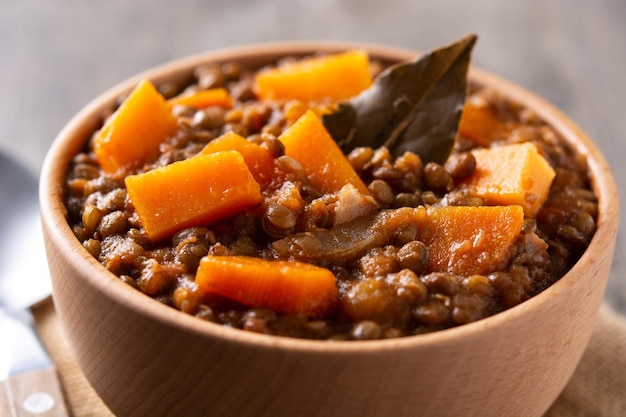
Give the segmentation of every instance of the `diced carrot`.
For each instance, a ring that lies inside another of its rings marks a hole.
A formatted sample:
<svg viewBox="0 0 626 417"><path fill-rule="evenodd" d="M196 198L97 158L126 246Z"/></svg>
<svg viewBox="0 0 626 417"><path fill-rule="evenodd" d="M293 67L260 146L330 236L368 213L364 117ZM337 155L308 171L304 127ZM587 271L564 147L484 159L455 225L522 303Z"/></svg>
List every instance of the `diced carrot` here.
<svg viewBox="0 0 626 417"><path fill-rule="evenodd" d="M372 82L372 76L370 71L368 54L362 50L355 50L342 53L305 59L284 65L263 70L258 73L254 82L254 88L258 96L262 99L274 100L279 99L296 99L307 101L324 99L343 100L351 98L370 86Z"/></svg>
<svg viewBox="0 0 626 417"><path fill-rule="evenodd" d="M349 183L355 186L362 194L370 195L369 191L341 150L322 124L319 118L312 110L308 110L297 122L281 134L279 140L285 145L285 154L294 158L299 161L312 184L317 187L324 193L332 193L338 191L345 185Z"/></svg>
<svg viewBox="0 0 626 417"><path fill-rule="evenodd" d="M476 170L471 176L460 182L459 186L471 194L483 198L488 204L501 205L522 205L526 217L533 217L542 205L546 201L555 172L544 157L540 155L535 145L527 143L509 145L493 148L481 149L473 151L476 161Z"/></svg>
<svg viewBox="0 0 626 417"><path fill-rule="evenodd" d="M272 182L274 171L274 159L271 153L256 143L251 142L234 132L230 131L208 143L200 153L207 154L228 150L234 150L241 153L250 171L258 183L264 188Z"/></svg>
<svg viewBox="0 0 626 417"><path fill-rule="evenodd" d="M506 265L514 251L514 243L520 233L524 220L523 208L519 206L450 206L446 207L431 207L427 209L427 218L419 224L418 238L429 248L428 272L448 272L460 275L485 274L493 271Z"/></svg>
<svg viewBox="0 0 626 417"><path fill-rule="evenodd" d="M203 154L137 175L127 177L125 181L129 197L149 238L153 241L161 240L186 227L205 225L224 219L259 204L262 200L259 187L240 154L234 151L224 151L211 154Z"/></svg>
<svg viewBox="0 0 626 417"><path fill-rule="evenodd" d="M226 89L222 88L212 88L214 89L201 90L188 94L184 93L168 100L168 104L172 106L181 105L189 106L198 109L202 109L211 106L218 106L224 108L231 108L233 104L233 100Z"/></svg>
<svg viewBox="0 0 626 417"><path fill-rule="evenodd" d="M269 308L283 314L304 315L308 317L324 317L332 313L338 301L338 292L335 275L327 269L305 263L288 261L269 261L258 258L238 256L215 256L207 255L201 261L196 274L196 282L200 291L206 294L215 293L234 300L248 306Z"/></svg>
<svg viewBox="0 0 626 417"><path fill-rule="evenodd" d="M492 108L488 104L482 100L466 101L463 109L462 116L459 123L459 133L468 138L478 145L489 146L490 143L495 140L500 129L500 123Z"/></svg>
<svg viewBox="0 0 626 417"><path fill-rule="evenodd" d="M112 173L121 168L131 168L141 166L145 161L159 154L159 145L168 137L174 134L178 128L176 120L172 114L170 107L162 96L148 80L143 80L135 88L116 111L106 122L95 138L94 150L99 163L106 172Z"/></svg>

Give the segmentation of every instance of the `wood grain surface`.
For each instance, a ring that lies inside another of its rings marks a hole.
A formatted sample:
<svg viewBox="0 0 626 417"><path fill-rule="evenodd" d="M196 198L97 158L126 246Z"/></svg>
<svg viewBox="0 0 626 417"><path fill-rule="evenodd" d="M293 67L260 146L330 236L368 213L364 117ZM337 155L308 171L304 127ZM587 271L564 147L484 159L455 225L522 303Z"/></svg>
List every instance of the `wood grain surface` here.
<svg viewBox="0 0 626 417"><path fill-rule="evenodd" d="M612 166L622 195L626 194L626 120L624 116L626 49L623 42L626 37L626 2L619 0L534 0L516 2L445 0L426 2L407 0L357 0L335 1L243 0L187 1L111 0L102 2L3 0L0 4L0 150L24 162L35 172L39 170L47 149L57 133L73 114L94 97L125 78L157 64L187 55L238 44L295 39L332 39L371 42L425 50L447 43L469 32L479 35L473 63L538 93L570 115L598 144ZM606 298L622 313L626 313L626 224L619 231L615 259Z"/></svg>
<svg viewBox="0 0 626 417"><path fill-rule="evenodd" d="M9 411L3 411L2 416L13 417L29 417L35 415L42 417L66 417L70 416L66 406L60 379L54 366L29 372L21 373L13 376L0 384L0 391L4 391L10 399L6 404L11 406Z"/></svg>

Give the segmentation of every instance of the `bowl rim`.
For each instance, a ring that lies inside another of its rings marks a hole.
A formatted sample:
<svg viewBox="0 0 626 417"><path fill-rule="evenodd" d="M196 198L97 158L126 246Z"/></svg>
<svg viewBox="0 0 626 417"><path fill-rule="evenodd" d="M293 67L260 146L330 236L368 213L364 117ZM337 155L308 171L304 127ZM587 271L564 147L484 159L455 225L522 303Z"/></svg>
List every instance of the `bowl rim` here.
<svg viewBox="0 0 626 417"><path fill-rule="evenodd" d="M387 45L345 41L289 41L284 42L254 43L218 49L184 57L157 66L130 77L105 91L76 113L57 135L48 151L41 170L39 195L42 221L50 230L49 238L68 249L61 254L81 271L94 270L94 274L81 274L89 283L119 303L124 303L136 313L175 328L194 333L202 337L217 338L235 343L265 348L303 352L332 352L336 354L365 354L373 351L414 349L419 346L443 344L472 335L477 335L491 328L504 326L513 319L550 301L552 297L568 293L582 275L585 263L591 260L593 250L604 240L615 239L619 214L619 204L616 184L607 161L593 141L566 115L539 96L511 82L486 71L470 66L469 79L490 87L508 99L531 108L538 116L556 129L566 141L587 158L594 193L599 197L597 229L588 248L572 268L555 283L540 293L518 305L478 321L427 334L379 340L355 341L334 341L303 339L255 333L204 321L162 304L125 284L90 255L74 235L66 219L62 188L63 176L70 160L88 140L94 128L94 120L122 94L129 92L138 81L145 78L161 82L177 74L190 73L195 65L203 63L294 55L303 55L318 51L330 52L351 49L365 49L371 56L390 61L412 58L419 55L419 51Z"/></svg>

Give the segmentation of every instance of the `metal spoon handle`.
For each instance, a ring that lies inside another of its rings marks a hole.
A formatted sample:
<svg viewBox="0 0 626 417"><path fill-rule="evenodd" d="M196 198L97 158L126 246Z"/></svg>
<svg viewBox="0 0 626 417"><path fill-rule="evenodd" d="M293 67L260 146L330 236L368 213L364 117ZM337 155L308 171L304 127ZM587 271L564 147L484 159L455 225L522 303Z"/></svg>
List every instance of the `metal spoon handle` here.
<svg viewBox="0 0 626 417"><path fill-rule="evenodd" d="M51 367L12 376L0 384L0 411L2 416L7 415L13 417L68 417L69 413L63 399L62 389L55 367Z"/></svg>

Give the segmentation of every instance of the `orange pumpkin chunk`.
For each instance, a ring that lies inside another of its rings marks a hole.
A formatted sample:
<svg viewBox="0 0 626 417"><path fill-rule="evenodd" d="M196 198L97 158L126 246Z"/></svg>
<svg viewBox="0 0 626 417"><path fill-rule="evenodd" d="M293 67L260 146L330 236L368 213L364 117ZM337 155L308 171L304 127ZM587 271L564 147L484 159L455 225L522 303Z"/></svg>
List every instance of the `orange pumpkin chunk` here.
<svg viewBox="0 0 626 417"><path fill-rule="evenodd" d="M163 97L148 80L143 80L135 88L116 111L106 122L95 138L94 149L98 161L104 170L110 173L115 172L119 169L126 169L140 166L146 161L159 154L159 145L168 137L174 134L178 128L176 120L171 113L171 109Z"/></svg>
<svg viewBox="0 0 626 417"><path fill-rule="evenodd" d="M304 315L308 317L324 317L333 311L339 297L335 275L327 269L305 263L288 261L270 261L257 258L240 256L224 257L207 255L201 260L196 276L196 282L201 293L208 294L214 293L234 300L248 306L269 308L284 314Z"/></svg>
<svg viewBox="0 0 626 417"><path fill-rule="evenodd" d="M518 205L522 206L527 217L533 217L547 199L550 187L555 175L555 171L532 143L522 143L486 149L481 149L473 151L476 161L476 171L469 177L458 184L470 194L483 198L488 204L501 205Z"/></svg>
<svg viewBox="0 0 626 417"><path fill-rule="evenodd" d="M129 197L134 206L148 237L153 241L161 240L186 227L206 225L231 216L259 204L262 200L259 184L255 181L241 155L233 150L209 154L199 154L189 159L177 162L148 172L127 177L125 181Z"/></svg>
<svg viewBox="0 0 626 417"><path fill-rule="evenodd" d="M213 140L206 145L200 153L209 154L221 151L234 150L241 153L250 171L258 183L264 188L272 182L274 171L274 159L271 153L256 143L251 142L236 133L231 131Z"/></svg>
<svg viewBox="0 0 626 417"><path fill-rule="evenodd" d="M231 108L233 104L233 100L226 89L222 88L212 88L214 89L202 90L189 94L184 93L168 100L168 104L172 106L183 105L193 107L197 109L201 109L212 106L218 106L224 108Z"/></svg>
<svg viewBox="0 0 626 417"><path fill-rule="evenodd" d="M466 102L463 108L462 116L459 123L459 133L464 136L471 139L475 143L479 145L487 146L496 139L501 128L499 120L491 107L483 101L474 100Z"/></svg>
<svg viewBox="0 0 626 417"><path fill-rule="evenodd" d="M360 50L355 50L342 53L305 59L292 63L260 71L257 75L254 82L254 88L258 96L262 99L274 100L281 99L297 99L306 101L326 99L343 100L353 97L370 86L372 82L372 78L369 66L369 58L367 52Z"/></svg>
<svg viewBox="0 0 626 417"><path fill-rule="evenodd" d="M506 265L514 249L514 243L521 231L524 220L524 214L521 206L451 206L449 207L428 207L427 212L427 218L419 223L418 239L422 241L429 249L428 272L447 272L466 276L476 274L486 274Z"/></svg>
<svg viewBox="0 0 626 417"><path fill-rule="evenodd" d="M312 110L308 110L295 124L281 134L279 140L285 145L285 154L299 161L311 183L324 193L332 193L338 191L345 185L349 183L356 187L362 194L369 195L369 191L352 166L349 161L327 131L318 117Z"/></svg>

